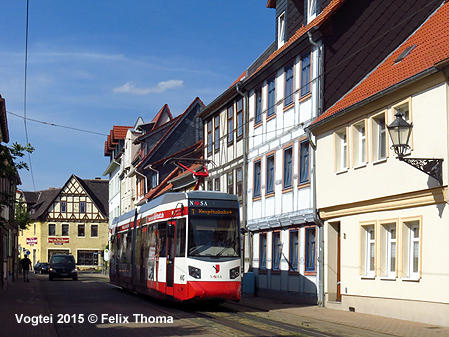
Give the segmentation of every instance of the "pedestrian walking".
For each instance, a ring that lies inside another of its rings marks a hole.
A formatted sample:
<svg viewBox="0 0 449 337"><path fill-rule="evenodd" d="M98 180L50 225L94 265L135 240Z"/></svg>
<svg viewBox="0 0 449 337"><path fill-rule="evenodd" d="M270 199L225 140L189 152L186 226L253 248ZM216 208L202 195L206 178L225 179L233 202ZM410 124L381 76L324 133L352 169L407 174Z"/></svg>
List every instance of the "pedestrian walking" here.
<svg viewBox="0 0 449 337"><path fill-rule="evenodd" d="M29 282L29 280L28 276L31 265L32 264L30 259L29 259L27 255L25 255L25 257L21 260L20 264L21 262L23 272L23 276L24 282Z"/></svg>

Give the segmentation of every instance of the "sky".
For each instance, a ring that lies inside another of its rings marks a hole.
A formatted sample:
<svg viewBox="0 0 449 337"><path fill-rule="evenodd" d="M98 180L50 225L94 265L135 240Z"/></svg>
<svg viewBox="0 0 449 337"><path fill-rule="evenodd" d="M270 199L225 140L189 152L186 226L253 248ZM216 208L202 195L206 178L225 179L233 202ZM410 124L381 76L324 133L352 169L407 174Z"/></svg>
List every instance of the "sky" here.
<svg viewBox="0 0 449 337"><path fill-rule="evenodd" d="M149 123L164 104L168 104L174 118L183 112L197 96L207 105L227 89L275 39L275 9L266 8L267 0L167 0L163 1L149 0L29 0L28 31L28 58L25 57L26 45L27 0L15 0L3 2L0 17L2 24L2 36L0 50L0 95L5 99L9 130L10 142L25 145L28 141L36 150L22 159L32 166L30 171L19 171L22 183L18 188L27 192L62 187L73 173L83 179L102 178L110 159L104 155L104 143L113 125L133 126L139 116Z"/></svg>

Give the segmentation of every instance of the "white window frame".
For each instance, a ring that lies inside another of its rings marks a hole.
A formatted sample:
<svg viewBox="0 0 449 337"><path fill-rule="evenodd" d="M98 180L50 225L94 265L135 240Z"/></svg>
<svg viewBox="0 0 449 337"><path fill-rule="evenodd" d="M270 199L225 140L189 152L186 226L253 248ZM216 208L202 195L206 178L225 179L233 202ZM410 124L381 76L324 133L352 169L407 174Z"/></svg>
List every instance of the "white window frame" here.
<svg viewBox="0 0 449 337"><path fill-rule="evenodd" d="M388 155L388 146L387 127L386 129L387 124L386 113L384 111L380 113L371 117L371 133L372 135L371 140L372 148L371 146L372 160L374 162L383 161L387 159ZM384 121L383 125L379 122L382 120Z"/></svg>
<svg viewBox="0 0 449 337"><path fill-rule="evenodd" d="M284 45L285 41L285 11L278 16L277 24L278 32L278 49Z"/></svg>
<svg viewBox="0 0 449 337"><path fill-rule="evenodd" d="M377 242L376 240L378 235L377 232L377 226L376 222L369 221L371 222L364 222L360 223L360 255L360 275L362 278L373 279L377 276ZM371 264L371 259L373 260Z"/></svg>
<svg viewBox="0 0 449 337"><path fill-rule="evenodd" d="M397 248L398 248L397 241L398 234L397 232L397 228L396 224L391 224L386 226L386 264L386 276L390 278L395 278L397 274L396 273L396 268L398 259ZM394 255L394 266L392 263L393 253Z"/></svg>
<svg viewBox="0 0 449 337"><path fill-rule="evenodd" d="M408 258L409 276L411 278L420 278L420 246L421 248L420 239L420 228L419 224L414 224L409 226L409 260ZM417 238L414 234L418 233ZM414 262L416 257L416 263Z"/></svg>
<svg viewBox="0 0 449 337"><path fill-rule="evenodd" d="M348 168L348 152L347 127L339 130L335 133L335 151L336 167L336 171L339 172L346 171Z"/></svg>
<svg viewBox="0 0 449 337"><path fill-rule="evenodd" d="M317 1L315 0L307 0L307 23L309 23L314 19L316 18L317 14Z"/></svg>
<svg viewBox="0 0 449 337"><path fill-rule="evenodd" d="M408 218L402 219L402 236L401 234L402 242L402 274L401 276L403 280L419 281L422 276L422 217L416 217L412 218ZM416 230L419 236L415 237Z"/></svg>
<svg viewBox="0 0 449 337"><path fill-rule="evenodd" d="M354 167L358 167L365 166L367 162L367 140L366 136L367 132L366 123L366 119L353 125L353 159L353 163Z"/></svg>

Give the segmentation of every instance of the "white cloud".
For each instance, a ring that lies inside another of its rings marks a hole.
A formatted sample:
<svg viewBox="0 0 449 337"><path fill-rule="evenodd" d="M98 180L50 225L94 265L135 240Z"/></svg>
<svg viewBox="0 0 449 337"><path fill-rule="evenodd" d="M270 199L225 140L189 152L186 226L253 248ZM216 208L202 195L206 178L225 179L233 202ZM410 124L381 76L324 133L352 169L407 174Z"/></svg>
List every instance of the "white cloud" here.
<svg viewBox="0 0 449 337"><path fill-rule="evenodd" d="M183 80L170 80L168 81L163 81L159 82L156 86L145 88L137 88L132 82L128 82L121 86L113 89L114 92L119 93L128 93L140 95L146 95L152 93L161 93L167 90L183 86Z"/></svg>

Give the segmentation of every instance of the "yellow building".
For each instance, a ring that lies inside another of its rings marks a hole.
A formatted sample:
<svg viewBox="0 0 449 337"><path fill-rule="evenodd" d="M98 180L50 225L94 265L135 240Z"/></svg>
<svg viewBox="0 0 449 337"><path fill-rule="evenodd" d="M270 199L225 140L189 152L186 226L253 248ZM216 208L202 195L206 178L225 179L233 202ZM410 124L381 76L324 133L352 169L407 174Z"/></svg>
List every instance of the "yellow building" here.
<svg viewBox="0 0 449 337"><path fill-rule="evenodd" d="M53 254L70 254L74 255L77 265L81 269L100 269L103 265L102 254L108 243L108 181L99 179L89 180L72 175L63 187L59 189L52 189L35 192L22 192L22 197L27 204L32 221L27 230L21 231L19 238L19 250L21 257L28 253L33 265L39 262L47 262Z"/></svg>

